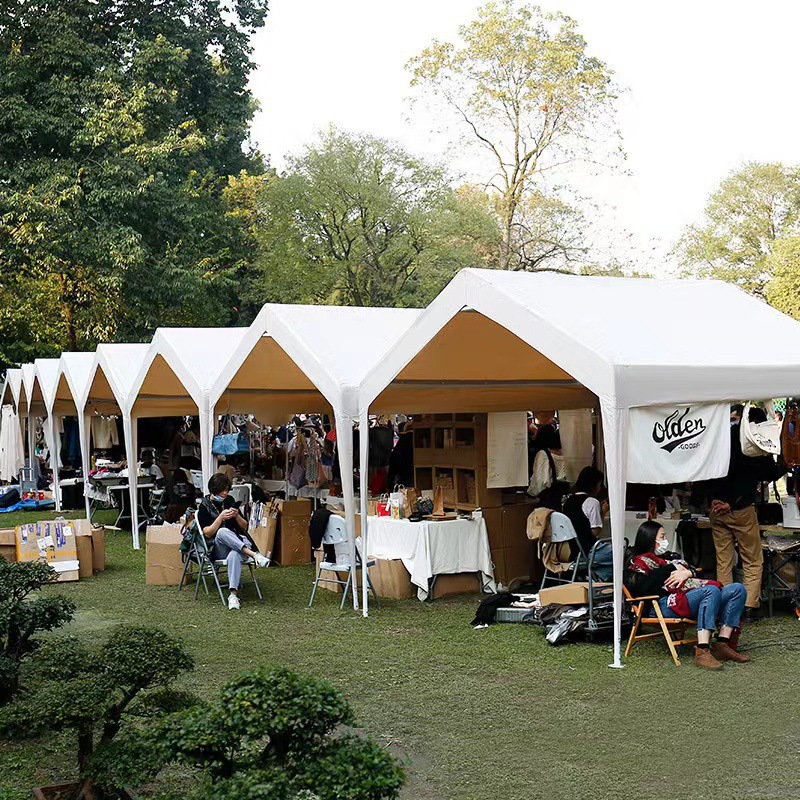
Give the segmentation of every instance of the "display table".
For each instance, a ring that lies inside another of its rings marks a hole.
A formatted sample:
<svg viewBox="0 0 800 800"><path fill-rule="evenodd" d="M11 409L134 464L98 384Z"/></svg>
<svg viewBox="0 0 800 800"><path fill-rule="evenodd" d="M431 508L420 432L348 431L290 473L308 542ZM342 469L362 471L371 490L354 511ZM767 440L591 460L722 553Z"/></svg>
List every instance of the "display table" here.
<svg viewBox="0 0 800 800"><path fill-rule="evenodd" d="M124 521L132 522L132 518L128 500L129 494L129 486L127 483L107 486L108 491L113 497L113 493L119 493L119 506L120 510L114 526L119 528L122 527L120 523ZM146 527L147 523L148 513L144 497L144 493L156 487L154 483L138 483L137 488L139 520L139 528Z"/></svg>
<svg viewBox="0 0 800 800"><path fill-rule="evenodd" d="M481 587L484 591L494 593L496 588L485 520L462 519L443 521L427 521L415 522L370 516L368 520L367 548L369 557L388 560L400 559L409 573L420 600L427 600L436 575L471 572L480 573Z"/></svg>

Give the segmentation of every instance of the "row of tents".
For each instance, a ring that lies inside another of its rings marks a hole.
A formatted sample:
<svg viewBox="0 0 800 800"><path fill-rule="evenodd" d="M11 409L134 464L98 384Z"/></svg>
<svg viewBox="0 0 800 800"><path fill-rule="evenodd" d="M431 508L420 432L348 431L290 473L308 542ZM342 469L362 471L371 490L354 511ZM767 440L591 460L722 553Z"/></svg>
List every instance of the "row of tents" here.
<svg viewBox="0 0 800 800"><path fill-rule="evenodd" d="M598 277L467 269L460 272L425 310L267 304L249 328L159 329L149 344L100 344L93 353L63 353L59 359L39 359L7 373L1 403L12 402L20 415L46 417L48 436L54 447L54 419L61 415L78 416L84 465L89 463L89 423L92 413L119 414L123 418L128 464L136 464L136 418L190 414L199 416L203 477L206 482L212 470L211 444L218 414L253 413L262 423L283 424L296 412L334 413L338 430L348 430L356 420L366 431L369 414L508 411L541 408L595 408L601 415L615 561L614 576L616 607L621 609L628 416L630 408L666 404L800 396L800 324L733 286L721 282ZM343 475L352 475L352 437L339 436L339 456ZM345 479L343 487L349 530L355 527L355 485ZM134 546L139 547L135 474L130 480ZM615 617L614 665L620 665L620 611ZM361 519L366 519L366 471L361 470ZM360 437L361 463L366 463L367 437ZM366 587L362 587L362 606L366 615Z"/></svg>

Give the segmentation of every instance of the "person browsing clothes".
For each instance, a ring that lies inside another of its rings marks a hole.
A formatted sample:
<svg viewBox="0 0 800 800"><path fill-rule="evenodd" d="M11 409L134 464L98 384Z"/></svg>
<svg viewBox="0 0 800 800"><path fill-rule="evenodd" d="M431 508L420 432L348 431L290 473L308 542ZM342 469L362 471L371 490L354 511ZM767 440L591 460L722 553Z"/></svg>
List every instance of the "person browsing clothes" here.
<svg viewBox="0 0 800 800"><path fill-rule="evenodd" d="M258 567L267 567L270 561L257 550L247 535L248 524L240 512L234 500L229 494L232 485L229 476L217 472L210 479L208 484L209 494L203 498L197 512L198 524L206 537L213 560L225 560L227 564L229 587L228 609L233 610L240 609L239 591L243 564L250 557Z"/></svg>

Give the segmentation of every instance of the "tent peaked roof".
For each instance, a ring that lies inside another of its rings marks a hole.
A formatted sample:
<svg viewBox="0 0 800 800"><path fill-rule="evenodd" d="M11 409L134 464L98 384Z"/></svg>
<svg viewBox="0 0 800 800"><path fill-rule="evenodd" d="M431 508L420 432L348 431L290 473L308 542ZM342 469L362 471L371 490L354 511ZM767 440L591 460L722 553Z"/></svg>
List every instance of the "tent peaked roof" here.
<svg viewBox="0 0 800 800"><path fill-rule="evenodd" d="M130 409L133 403L131 392L150 349L150 343L104 343L97 346L97 367L102 369L120 409Z"/></svg>
<svg viewBox="0 0 800 800"><path fill-rule="evenodd" d="M249 329L243 328L161 328L157 330L152 343L153 350L164 358L197 403L201 396L209 392L232 352L237 350Z"/></svg>
<svg viewBox="0 0 800 800"><path fill-rule="evenodd" d="M66 378L76 409L82 411L85 405L89 388L91 377L93 373L96 356L94 352L64 352L61 356L61 372Z"/></svg>
<svg viewBox="0 0 800 800"><path fill-rule="evenodd" d="M6 393L10 393L14 406L18 408L22 384L22 373L20 368L12 368L7 370L5 378L2 400L5 401L7 398Z"/></svg>
<svg viewBox="0 0 800 800"><path fill-rule="evenodd" d="M59 359L54 358L52 359L36 359L34 363L36 369L36 373L42 392L46 409L49 415L52 411L54 401L60 373L59 371L60 363Z"/></svg>
<svg viewBox="0 0 800 800"><path fill-rule="evenodd" d="M35 366L32 362L21 366L22 382L22 391L23 405L27 408L30 404L33 394L36 377Z"/></svg>
<svg viewBox="0 0 800 800"><path fill-rule="evenodd" d="M619 406L651 405L659 403L789 396L796 390L800 347L776 349L764 343L794 341L800 345L800 324L733 286L719 281L674 280L598 277L469 269L461 271L427 308L404 337L372 371L362 387L362 402L372 402L398 375L460 312L473 309L509 331L596 395L613 398ZM475 358L491 357L475 347ZM481 342L463 342L465 348ZM442 363L443 377L449 365Z"/></svg>

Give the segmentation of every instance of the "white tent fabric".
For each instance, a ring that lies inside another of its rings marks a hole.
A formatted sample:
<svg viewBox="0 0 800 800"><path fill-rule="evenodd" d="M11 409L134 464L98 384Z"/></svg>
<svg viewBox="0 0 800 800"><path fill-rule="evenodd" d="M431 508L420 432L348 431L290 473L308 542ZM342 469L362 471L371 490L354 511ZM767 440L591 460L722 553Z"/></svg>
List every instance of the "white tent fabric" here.
<svg viewBox="0 0 800 800"><path fill-rule="evenodd" d="M136 472L137 458L137 425L131 411L136 398L134 386L152 345L144 343L110 343L98 345L95 359L88 381L85 410L86 454L88 459L90 430L89 421L93 413L119 413L122 418L127 462L130 474ZM129 479L130 489L130 501L132 509L137 507L137 491L134 480ZM140 549L138 525L134 525L132 517L132 537L134 549Z"/></svg>
<svg viewBox="0 0 800 800"><path fill-rule="evenodd" d="M61 356L59 366L59 374L53 406L54 416L59 417L76 415L78 421L86 513L88 518L90 514L90 503L87 490L89 466L90 466L88 437L89 427L85 408L89 382L95 363L95 352L64 352Z"/></svg>
<svg viewBox="0 0 800 800"><path fill-rule="evenodd" d="M212 388L232 353L238 352L248 328L160 328L156 332L132 386L130 394L132 420L145 416L159 416L167 414L198 414L200 423L201 457L204 485L209 480L212 470L211 448L215 422L214 409L211 400ZM138 525L137 482L134 458L134 468L129 470L134 546L138 548ZM126 438L135 444L134 426L130 423L130 431L126 430Z"/></svg>
<svg viewBox="0 0 800 800"><path fill-rule="evenodd" d="M214 409L257 413L263 422L285 422L290 413L325 410L328 406L333 410L338 432L349 432L354 422L362 416L357 397L357 390L364 378L407 331L421 313L419 309L398 309L266 304L220 374L211 394L210 403ZM352 480L343 480L345 510L352 548L350 557L355 558L355 494ZM342 476L353 475L353 436L340 434L337 441ZM362 520L366 521L366 470L362 470ZM367 436L361 436L362 463L366 463ZM285 415L276 419L268 417L272 409L280 409ZM365 521L362 525L362 538L367 536ZM358 608L358 597L354 590L354 607ZM368 427L362 418L360 426L364 431Z"/></svg>
<svg viewBox="0 0 800 800"><path fill-rule="evenodd" d="M18 368L7 369L2 397L2 404L12 402L17 410L19 404L22 385L22 371Z"/></svg>
<svg viewBox="0 0 800 800"><path fill-rule="evenodd" d="M36 380L35 364L29 363L21 366L22 380L22 390L20 395L27 421L27 463L32 467L34 463L35 451L35 426L34 421L37 408L36 399L34 395ZM43 402L39 410L43 412Z"/></svg>
<svg viewBox="0 0 800 800"><path fill-rule="evenodd" d="M24 465L24 447L22 433L18 417L13 404L9 402L2 405L0 417L0 480L10 481L18 476L19 471Z"/></svg>
<svg viewBox="0 0 800 800"><path fill-rule="evenodd" d="M60 360L54 359L36 359L34 363L37 379L42 392L46 414L44 422L45 435L50 456L50 466L53 472L53 494L56 510L61 511L59 482L58 445L53 416L53 408L59 376Z"/></svg>
<svg viewBox="0 0 800 800"><path fill-rule="evenodd" d="M530 392L557 382L565 392L579 393L582 386L597 396L602 415L614 552L615 618L614 666L620 666L620 640L628 414L631 407L671 403L791 396L800 393L800 346L800 324L730 285L718 282L587 277L465 269L449 284L360 385L358 406L367 408L392 392L428 389L435 371L439 388L453 396L457 387L461 404L473 404L472 411L484 410L488 390L516 401L519 382ZM557 380L536 381L533 373L514 375L512 363L504 374L494 365L478 332L486 319L510 332L509 345L517 338L537 352L541 369L561 368ZM434 339L459 321L459 339L449 343L450 351L435 350ZM421 376L412 363L422 354L430 372ZM466 375L466 360L454 363L457 354L474 363L475 376ZM765 347L764 342L782 342L782 348Z"/></svg>

